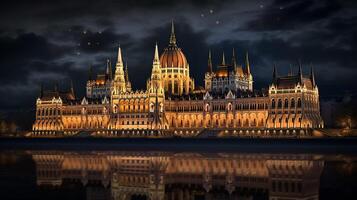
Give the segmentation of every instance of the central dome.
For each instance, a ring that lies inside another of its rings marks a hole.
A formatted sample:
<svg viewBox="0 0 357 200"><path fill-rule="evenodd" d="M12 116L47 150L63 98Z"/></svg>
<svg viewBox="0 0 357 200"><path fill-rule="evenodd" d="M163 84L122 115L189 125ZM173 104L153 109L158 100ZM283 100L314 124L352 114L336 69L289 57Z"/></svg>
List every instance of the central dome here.
<svg viewBox="0 0 357 200"><path fill-rule="evenodd" d="M165 51L160 55L160 63L162 68L187 68L188 66L187 60L184 54L181 49L176 44L176 38L174 32L174 28L173 23L172 23L170 39L169 46L163 50Z"/></svg>
<svg viewBox="0 0 357 200"><path fill-rule="evenodd" d="M162 77L162 81L164 88L165 92L169 94L178 95L187 94L194 90L194 81L190 78L189 73L189 65L185 56L181 49L176 45L176 38L174 32L174 25L172 21L171 34L169 44L164 50L160 57L160 61Z"/></svg>
<svg viewBox="0 0 357 200"><path fill-rule="evenodd" d="M160 59L160 63L162 68L187 68L187 62L186 58L181 49L176 46L177 45L172 46L170 45L169 47L165 48L163 53L161 54Z"/></svg>

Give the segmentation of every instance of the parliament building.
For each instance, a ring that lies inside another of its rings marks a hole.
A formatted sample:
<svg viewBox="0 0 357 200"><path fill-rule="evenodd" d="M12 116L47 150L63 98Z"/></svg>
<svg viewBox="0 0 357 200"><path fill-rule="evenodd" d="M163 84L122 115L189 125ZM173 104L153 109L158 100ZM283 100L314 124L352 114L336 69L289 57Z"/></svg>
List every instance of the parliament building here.
<svg viewBox="0 0 357 200"><path fill-rule="evenodd" d="M303 74L301 63L297 74L290 73L284 76L279 76L274 66L272 81L267 89L253 90L253 77L247 52L243 63L238 63L233 49L231 62L227 62L223 52L221 64L217 64L215 68L211 58L211 52L208 53L208 61L204 81L204 87L196 87L194 79L190 75L190 66L182 49L178 47L174 30L174 25L172 24L170 37L168 45L160 55L157 44L155 45L151 74L147 81L145 90L133 90L129 77L128 69L123 60L121 46L118 47L118 54L113 74L111 61L107 60L105 73L95 75L91 72L86 85L86 96L82 98L76 97L72 83L69 91L60 91L57 86L52 90L44 90L41 86L41 93L36 102L36 117L31 136L71 136L83 134L88 134L92 136L125 137L166 137L227 136L245 136L266 137L281 136L294 137L311 135L312 130L323 127L323 121L320 114L319 93L312 68L308 75Z"/></svg>

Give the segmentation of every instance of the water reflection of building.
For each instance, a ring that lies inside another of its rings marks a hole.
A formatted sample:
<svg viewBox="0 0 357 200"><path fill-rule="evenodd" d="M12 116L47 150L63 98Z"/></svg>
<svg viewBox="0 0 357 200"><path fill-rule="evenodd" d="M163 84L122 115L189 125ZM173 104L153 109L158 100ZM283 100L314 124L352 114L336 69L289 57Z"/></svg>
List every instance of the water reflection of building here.
<svg viewBox="0 0 357 200"><path fill-rule="evenodd" d="M159 200L169 199L250 199L254 197L260 197L273 200L292 199L319 199L319 185L321 172L324 166L324 162L311 156L303 155L279 155L237 154L212 154L208 155L196 154L174 154L160 153L150 154L128 153L91 153L85 154L81 153L59 152L46 153L42 152L33 152L33 158L36 164L37 184L41 186L45 185L60 186L66 181L78 182L92 190L86 194L96 195L93 191L93 185L100 185L110 191L112 199L152 199Z"/></svg>

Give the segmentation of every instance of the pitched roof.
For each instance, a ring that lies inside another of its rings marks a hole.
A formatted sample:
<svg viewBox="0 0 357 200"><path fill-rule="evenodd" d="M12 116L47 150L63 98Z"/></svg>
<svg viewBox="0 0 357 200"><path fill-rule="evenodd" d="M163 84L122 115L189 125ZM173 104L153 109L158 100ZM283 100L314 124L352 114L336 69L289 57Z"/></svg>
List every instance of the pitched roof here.
<svg viewBox="0 0 357 200"><path fill-rule="evenodd" d="M300 82L300 77L299 75L295 75L293 76L289 76L279 77L277 78L275 83L278 89L293 89L298 84L304 85L309 89L313 89L313 85L311 79L306 77L302 77L302 78L301 84Z"/></svg>

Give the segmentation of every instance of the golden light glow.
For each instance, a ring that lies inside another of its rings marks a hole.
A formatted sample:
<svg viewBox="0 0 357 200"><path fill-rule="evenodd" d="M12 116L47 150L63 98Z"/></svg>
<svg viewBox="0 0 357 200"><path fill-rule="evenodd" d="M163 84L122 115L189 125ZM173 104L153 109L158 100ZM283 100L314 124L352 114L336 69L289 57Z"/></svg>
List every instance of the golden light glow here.
<svg viewBox="0 0 357 200"><path fill-rule="evenodd" d="M146 90L138 91L132 91L131 84L128 79L128 70L124 71L124 65L119 46L118 51L118 58L114 77L111 76L110 65L108 65L106 74L99 74L95 80L88 80L86 89L87 95L81 99L67 98L74 95L74 91L70 94L53 91L42 93L36 102L36 120L33 126L33 135L38 136L74 135L82 131L86 131L94 135L107 136L140 136L155 137L166 136L167 130L176 136L185 137L196 136L208 130L218 131L218 135L244 136L251 135L266 137L277 136L277 135L293 137L299 135L306 135L306 131L300 129L323 128L323 121L320 115L319 94L314 78L306 78L302 74L283 77L275 77L267 92L254 93L253 88L253 79L247 53L244 71L241 65L233 64L234 69L230 71L227 66L224 59L218 70L213 71L209 53L210 70L205 75L205 88L195 89L194 81L190 76L189 65L184 54L176 45L176 38L172 30L169 45L160 57L156 44L151 76L148 80ZM347 127L348 121L342 125Z"/></svg>

